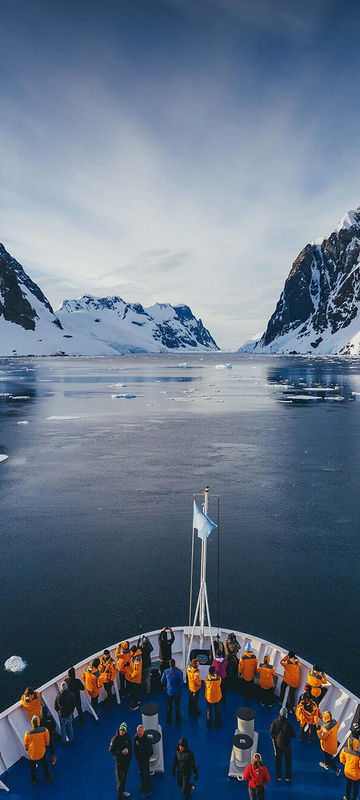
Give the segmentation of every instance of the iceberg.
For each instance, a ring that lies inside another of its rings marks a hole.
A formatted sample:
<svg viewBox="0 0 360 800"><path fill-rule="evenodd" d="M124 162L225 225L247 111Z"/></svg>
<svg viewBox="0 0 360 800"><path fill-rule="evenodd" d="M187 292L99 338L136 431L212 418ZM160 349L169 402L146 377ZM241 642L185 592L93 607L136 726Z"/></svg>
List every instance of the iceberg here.
<svg viewBox="0 0 360 800"><path fill-rule="evenodd" d="M4 667L7 671L15 673L19 673L23 672L27 665L27 662L23 660L20 656L14 655L5 661Z"/></svg>

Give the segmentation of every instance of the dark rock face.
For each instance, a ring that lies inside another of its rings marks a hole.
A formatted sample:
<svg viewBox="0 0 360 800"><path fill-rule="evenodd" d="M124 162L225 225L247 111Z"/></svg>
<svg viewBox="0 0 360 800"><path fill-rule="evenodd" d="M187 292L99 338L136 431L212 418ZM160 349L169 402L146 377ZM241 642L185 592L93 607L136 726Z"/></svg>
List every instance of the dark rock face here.
<svg viewBox="0 0 360 800"><path fill-rule="evenodd" d="M281 337L291 333L300 341L305 337L309 338L308 352L316 350L325 339L348 327L358 314L360 298L360 267L358 262L360 254L360 208L348 214L351 224L341 227L320 243L308 244L300 253L294 262L275 310L268 324L266 331L253 350L269 346Z"/></svg>
<svg viewBox="0 0 360 800"><path fill-rule="evenodd" d="M36 326L36 320L40 318L25 295L29 293L35 297L54 316L53 323L62 330L62 325L55 315L49 302L38 286L29 277L25 272L22 267L6 250L2 243L0 245L0 316L4 316L5 320L21 326L26 330L35 330ZM24 286L27 292L23 291Z"/></svg>

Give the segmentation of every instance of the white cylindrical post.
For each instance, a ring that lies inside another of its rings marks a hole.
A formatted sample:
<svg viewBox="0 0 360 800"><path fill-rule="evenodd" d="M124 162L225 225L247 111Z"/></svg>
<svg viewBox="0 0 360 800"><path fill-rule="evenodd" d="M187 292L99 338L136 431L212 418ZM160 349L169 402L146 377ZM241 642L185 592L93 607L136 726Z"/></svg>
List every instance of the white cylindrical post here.
<svg viewBox="0 0 360 800"><path fill-rule="evenodd" d="M201 585L200 589L201 593L200 612L200 645L202 648L203 644L205 622L205 612L206 608L205 597L206 575L207 546L207 541L206 539L202 541L201 556ZM208 516L208 503L209 487L206 486L204 492L204 513Z"/></svg>

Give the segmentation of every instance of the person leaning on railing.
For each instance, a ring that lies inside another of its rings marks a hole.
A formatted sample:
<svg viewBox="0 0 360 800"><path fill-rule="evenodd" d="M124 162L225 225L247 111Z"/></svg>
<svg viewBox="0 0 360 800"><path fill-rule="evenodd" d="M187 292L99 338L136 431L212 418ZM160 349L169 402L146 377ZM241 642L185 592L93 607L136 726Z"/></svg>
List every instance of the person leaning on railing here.
<svg viewBox="0 0 360 800"><path fill-rule="evenodd" d="M295 690L299 687L300 681L300 665L294 651L289 651L287 655L280 660L280 664L284 669L284 674L280 690L280 703L283 704L286 688L289 687L289 692L286 705L289 711L294 711L295 705Z"/></svg>
<svg viewBox="0 0 360 800"><path fill-rule="evenodd" d="M100 658L95 658L89 666L83 671L82 678L85 684L86 689L91 699L90 700L92 706L97 716L98 714L98 699L101 688L103 684L103 677L100 672Z"/></svg>
<svg viewBox="0 0 360 800"><path fill-rule="evenodd" d="M125 670L126 688L131 700L130 710L136 710L140 704L140 699L142 676L142 657L141 650L135 645L133 645L130 650L131 656Z"/></svg>
<svg viewBox="0 0 360 800"><path fill-rule="evenodd" d="M30 720L35 716L39 716L40 717L42 705L41 702L41 694L29 686L25 691L21 698L21 704L25 710Z"/></svg>
<svg viewBox="0 0 360 800"><path fill-rule="evenodd" d="M130 651L129 643L126 639L117 646L115 653L115 657L117 660L117 667L119 675L120 685L120 695L122 699L125 696L126 686L125 674L127 665L130 660L132 655Z"/></svg>

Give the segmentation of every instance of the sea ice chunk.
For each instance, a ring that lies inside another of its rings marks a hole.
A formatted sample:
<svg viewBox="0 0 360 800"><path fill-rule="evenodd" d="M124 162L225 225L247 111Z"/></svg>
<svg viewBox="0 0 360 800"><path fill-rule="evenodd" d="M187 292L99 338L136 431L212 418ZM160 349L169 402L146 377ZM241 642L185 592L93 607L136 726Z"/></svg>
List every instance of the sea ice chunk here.
<svg viewBox="0 0 360 800"><path fill-rule="evenodd" d="M113 394L111 395L111 399L119 399L123 398L128 399L132 399L136 398L136 395L134 394L128 393L125 393L121 394Z"/></svg>
<svg viewBox="0 0 360 800"><path fill-rule="evenodd" d="M8 459L8 455L2 454L0 454L0 462L5 460Z"/></svg>
<svg viewBox="0 0 360 800"><path fill-rule="evenodd" d="M15 673L20 673L27 667L27 662L23 660L20 656L14 655L5 661L4 667L7 671Z"/></svg>
<svg viewBox="0 0 360 800"><path fill-rule="evenodd" d="M232 369L232 365L231 363L227 363L225 364L220 364L216 365L216 369Z"/></svg>
<svg viewBox="0 0 360 800"><path fill-rule="evenodd" d="M27 420L21 420L23 421L19 421L18 420L17 425L28 425L29 423L29 421Z"/></svg>

